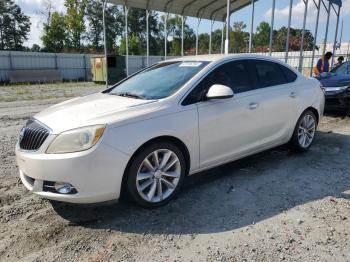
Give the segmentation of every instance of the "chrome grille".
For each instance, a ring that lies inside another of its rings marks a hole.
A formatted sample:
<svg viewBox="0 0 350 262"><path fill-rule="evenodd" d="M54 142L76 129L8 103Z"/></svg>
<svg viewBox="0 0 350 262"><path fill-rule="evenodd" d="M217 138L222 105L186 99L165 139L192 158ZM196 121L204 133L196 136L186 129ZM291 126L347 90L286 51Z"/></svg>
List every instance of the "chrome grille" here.
<svg viewBox="0 0 350 262"><path fill-rule="evenodd" d="M50 133L48 129L36 121L31 119L27 123L25 127L23 127L20 134L19 143L20 148L26 150L35 150L39 149L49 135Z"/></svg>

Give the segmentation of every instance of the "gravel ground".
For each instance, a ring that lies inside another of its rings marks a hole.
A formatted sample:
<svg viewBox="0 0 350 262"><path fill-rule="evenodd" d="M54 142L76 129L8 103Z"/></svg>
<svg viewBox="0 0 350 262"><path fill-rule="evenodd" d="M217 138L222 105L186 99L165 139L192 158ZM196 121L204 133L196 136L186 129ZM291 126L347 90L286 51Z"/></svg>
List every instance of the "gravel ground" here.
<svg viewBox="0 0 350 262"><path fill-rule="evenodd" d="M104 87L87 83L77 84L0 87L0 207L0 261L278 261L350 261L350 120L335 116L327 116L321 122L315 143L309 152L302 154L292 154L284 146L189 177L178 197L168 205L154 210L145 210L125 200L111 206L87 206L51 205L48 201L29 193L19 181L14 152L14 148L20 128L30 116L46 107L70 97L98 91ZM32 93L32 98L27 99L28 92ZM23 94L23 90L30 90Z"/></svg>

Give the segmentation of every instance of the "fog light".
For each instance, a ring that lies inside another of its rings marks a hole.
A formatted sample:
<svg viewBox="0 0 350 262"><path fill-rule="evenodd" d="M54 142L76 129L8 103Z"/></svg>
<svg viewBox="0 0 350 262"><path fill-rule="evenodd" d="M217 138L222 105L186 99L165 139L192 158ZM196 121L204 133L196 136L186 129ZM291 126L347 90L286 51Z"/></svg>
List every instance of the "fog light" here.
<svg viewBox="0 0 350 262"><path fill-rule="evenodd" d="M74 188L71 184L68 183L56 182L54 186L56 191L59 193L63 194L67 194L71 193Z"/></svg>

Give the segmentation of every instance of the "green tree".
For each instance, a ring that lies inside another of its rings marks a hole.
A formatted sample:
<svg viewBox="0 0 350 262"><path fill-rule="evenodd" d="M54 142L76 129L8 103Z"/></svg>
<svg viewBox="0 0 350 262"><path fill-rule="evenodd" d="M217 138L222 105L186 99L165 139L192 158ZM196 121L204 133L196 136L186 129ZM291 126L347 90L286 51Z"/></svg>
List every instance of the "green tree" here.
<svg viewBox="0 0 350 262"><path fill-rule="evenodd" d="M222 32L222 30L221 29L217 29L212 32L212 53L220 53L221 51Z"/></svg>
<svg viewBox="0 0 350 262"><path fill-rule="evenodd" d="M11 0L1 0L0 3L0 49L17 50L23 50L23 45L24 41L28 40L28 36L30 31L30 25L31 25L29 17L23 14L21 8L17 5Z"/></svg>
<svg viewBox="0 0 350 262"><path fill-rule="evenodd" d="M230 35L231 36L230 47L231 51L234 53L246 52L247 47L249 39L249 33L244 31L245 28L246 30L246 24L242 21L239 22L235 22L233 25L233 29Z"/></svg>
<svg viewBox="0 0 350 262"><path fill-rule="evenodd" d="M167 27L168 35L171 40L168 46L169 48L168 53L170 50L170 55L178 56L181 55L181 48L182 26L182 20L181 16L177 15L172 15L168 17L167 23ZM185 16L184 25L184 49L185 53L190 53L191 49L195 49L195 35L193 29L188 25ZM162 16L159 25L160 34L159 35L159 39L161 43L161 51L160 55L164 55L164 16ZM174 45L172 43L175 41Z"/></svg>
<svg viewBox="0 0 350 262"><path fill-rule="evenodd" d="M139 42L139 46L140 54L146 54L146 45L147 47L146 41L147 37L146 18L146 11L142 9L130 8L128 14L128 28L129 32L138 38ZM150 54L154 55L158 54L160 47L157 39L159 36L159 31L160 29L158 23L158 17L157 13L153 11L149 11L149 32Z"/></svg>
<svg viewBox="0 0 350 262"><path fill-rule="evenodd" d="M281 28L277 30L274 30L273 39L273 51L285 51L286 40L287 34L287 30L286 26ZM291 27L290 32L289 51L299 51L301 47L301 41L302 29L299 29L292 28ZM304 45L304 50L312 50L313 46L314 37L310 31L309 30L305 30Z"/></svg>
<svg viewBox="0 0 350 262"><path fill-rule="evenodd" d="M87 12L86 14L89 27L87 32L86 37L89 41L92 48L96 50L101 50L103 47L103 17L102 12L103 4L103 0L87 0ZM107 47L108 50L111 51L116 49L116 40L118 35L121 35L124 29L123 24L124 18L122 13L117 6L113 5L108 5L106 9L105 17L106 23Z"/></svg>
<svg viewBox="0 0 350 262"><path fill-rule="evenodd" d="M254 46L257 47L265 47L269 45L270 29L271 29L269 23L263 21L257 26L256 31L253 38Z"/></svg>
<svg viewBox="0 0 350 262"><path fill-rule="evenodd" d="M180 56L181 54L181 40L180 40L176 38L174 38L170 43L170 55L173 56Z"/></svg>
<svg viewBox="0 0 350 262"><path fill-rule="evenodd" d="M30 47L30 51L35 52L40 52L41 51L41 47L37 44L33 44L31 48Z"/></svg>
<svg viewBox="0 0 350 262"><path fill-rule="evenodd" d="M129 55L141 55L141 51L142 52L140 48L139 38L135 35L131 35L128 39L128 51ZM126 43L125 38L124 36L121 40L119 50L119 54L124 55L126 54Z"/></svg>
<svg viewBox="0 0 350 262"><path fill-rule="evenodd" d="M204 54L208 53L209 47L209 42L210 38L209 34L205 33L201 34L199 34L198 39L198 53L200 54Z"/></svg>
<svg viewBox="0 0 350 262"><path fill-rule="evenodd" d="M50 52L59 52L63 51L66 46L66 44L68 37L66 18L64 15L57 12L53 12L51 16L51 20L49 26L48 24L44 24L44 33L41 39L42 39L44 47L44 50Z"/></svg>
<svg viewBox="0 0 350 262"><path fill-rule="evenodd" d="M86 28L85 27L84 19L86 12L86 0L65 0L64 4L67 10L66 13L67 13L67 17L66 21L68 30L69 42L69 46L74 49L78 51L80 51L82 47L81 44L82 38Z"/></svg>

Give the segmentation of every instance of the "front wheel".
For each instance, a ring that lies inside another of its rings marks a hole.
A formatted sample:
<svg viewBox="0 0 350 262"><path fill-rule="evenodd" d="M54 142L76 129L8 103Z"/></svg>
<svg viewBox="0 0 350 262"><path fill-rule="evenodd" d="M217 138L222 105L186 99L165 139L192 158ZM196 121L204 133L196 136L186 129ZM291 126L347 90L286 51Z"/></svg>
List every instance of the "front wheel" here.
<svg viewBox="0 0 350 262"><path fill-rule="evenodd" d="M134 201L141 205L141 206L150 208L162 205L170 201L177 193L181 185L187 170L184 157L180 149L176 146L169 143L161 142L148 146L139 152L132 161L127 176L127 191Z"/></svg>
<svg viewBox="0 0 350 262"><path fill-rule="evenodd" d="M317 119L314 113L310 110L306 110L301 116L298 121L294 130L294 132L289 144L293 150L301 152L307 151L309 149L313 142L315 137L317 125Z"/></svg>

